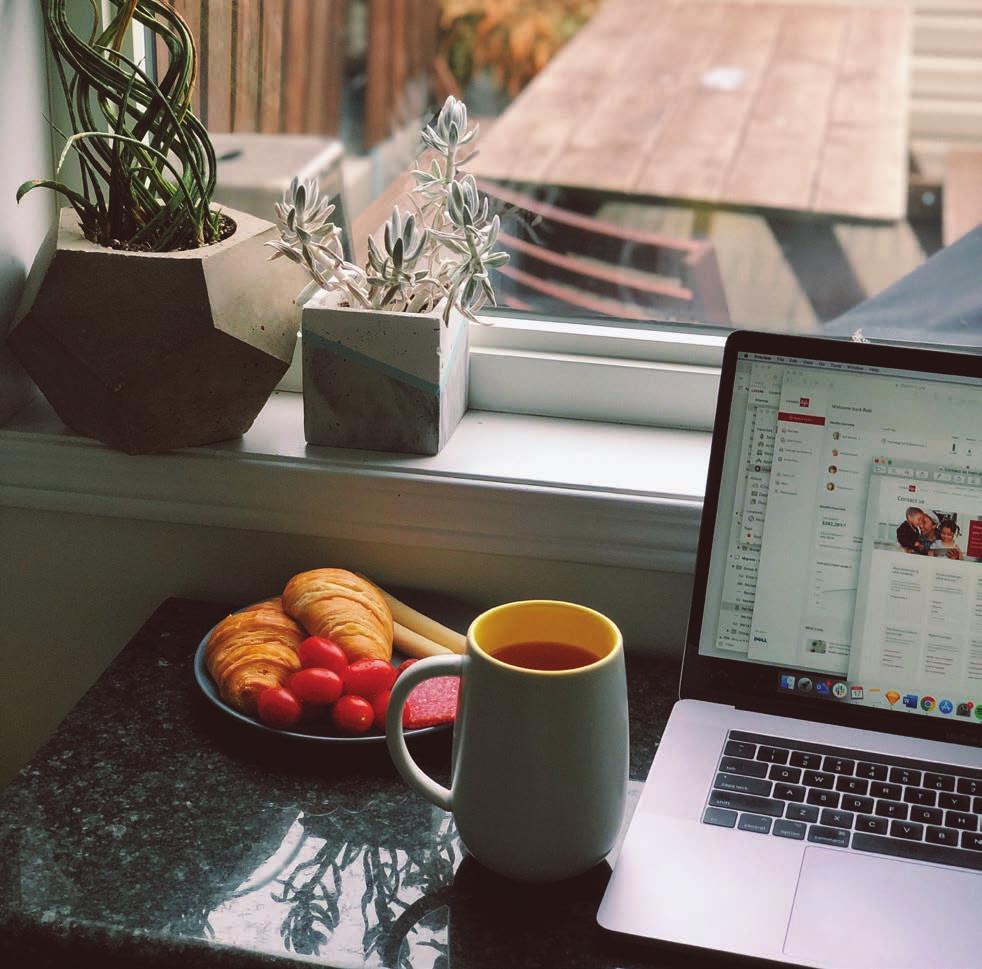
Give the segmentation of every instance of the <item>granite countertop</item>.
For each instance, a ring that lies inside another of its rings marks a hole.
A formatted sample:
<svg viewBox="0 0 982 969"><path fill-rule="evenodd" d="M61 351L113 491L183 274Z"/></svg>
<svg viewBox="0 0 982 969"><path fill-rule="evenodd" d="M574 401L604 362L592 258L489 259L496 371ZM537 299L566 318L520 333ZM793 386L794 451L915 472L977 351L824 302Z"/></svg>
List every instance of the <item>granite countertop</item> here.
<svg viewBox="0 0 982 969"><path fill-rule="evenodd" d="M578 878L558 885L529 887L506 882L464 855L450 816L411 791L399 779L384 747L330 748L263 735L223 714L204 699L192 676L192 657L201 637L229 610L221 605L171 599L157 610L18 777L0 795L0 950L17 966L86 965L95 960L103 967L217 967L376 966L424 969L529 966L625 966L678 965L679 950L628 945L598 929L594 917L609 874L607 863ZM678 661L628 656L631 732L631 808L635 802L677 692ZM418 763L445 784L449 779L450 731L417 739L412 748Z"/></svg>

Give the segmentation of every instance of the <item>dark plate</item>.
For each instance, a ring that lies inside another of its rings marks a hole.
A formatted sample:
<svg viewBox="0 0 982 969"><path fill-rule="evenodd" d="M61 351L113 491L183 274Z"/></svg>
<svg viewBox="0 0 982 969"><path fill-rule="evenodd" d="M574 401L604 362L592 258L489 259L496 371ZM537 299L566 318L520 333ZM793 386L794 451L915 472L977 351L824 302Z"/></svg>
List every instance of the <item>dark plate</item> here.
<svg viewBox="0 0 982 969"><path fill-rule="evenodd" d="M309 730L287 730L270 727L224 703L220 698L217 689L204 664L205 647L212 630L209 630L198 646L194 659L194 674L200 688L206 697L223 712L258 730L271 734L304 741L331 745L384 744L385 735L373 731L361 736L346 736L330 733L330 725L319 727L313 724ZM392 594L418 609L424 606L420 599L425 599L431 615L455 629L462 624L456 616L461 613L460 604L450 600L445 600L451 608L438 608L444 604L443 597L435 597L411 590L395 589ZM447 723L434 726L405 731L406 739L420 737L447 730L453 723ZM394 650L392 658L393 665L397 665L408 657ZM477 610L464 609L464 614L476 614Z"/></svg>

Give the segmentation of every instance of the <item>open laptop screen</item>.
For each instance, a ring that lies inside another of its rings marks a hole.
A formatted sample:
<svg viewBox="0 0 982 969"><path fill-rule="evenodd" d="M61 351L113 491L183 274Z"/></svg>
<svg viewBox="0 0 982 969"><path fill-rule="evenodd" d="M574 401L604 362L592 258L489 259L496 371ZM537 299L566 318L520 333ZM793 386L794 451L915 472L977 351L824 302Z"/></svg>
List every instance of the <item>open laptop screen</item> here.
<svg viewBox="0 0 982 969"><path fill-rule="evenodd" d="M845 362L851 354L827 360L739 351L734 364L732 392L698 646L699 655L772 667L772 688L784 695L955 721L982 726L982 378Z"/></svg>

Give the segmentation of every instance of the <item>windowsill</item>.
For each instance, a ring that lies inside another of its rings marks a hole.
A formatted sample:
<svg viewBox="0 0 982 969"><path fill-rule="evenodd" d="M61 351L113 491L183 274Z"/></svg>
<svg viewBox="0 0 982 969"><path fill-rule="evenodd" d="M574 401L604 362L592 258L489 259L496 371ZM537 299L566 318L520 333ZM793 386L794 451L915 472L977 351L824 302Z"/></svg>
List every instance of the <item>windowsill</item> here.
<svg viewBox="0 0 982 969"><path fill-rule="evenodd" d="M39 397L0 430L0 505L86 514L250 529L668 571L690 571L694 562L710 439L704 432L476 411L470 411L441 455L426 457L313 447L303 441L301 395L279 392L272 397L250 431L239 440L162 455L131 457L66 431L45 401Z"/></svg>

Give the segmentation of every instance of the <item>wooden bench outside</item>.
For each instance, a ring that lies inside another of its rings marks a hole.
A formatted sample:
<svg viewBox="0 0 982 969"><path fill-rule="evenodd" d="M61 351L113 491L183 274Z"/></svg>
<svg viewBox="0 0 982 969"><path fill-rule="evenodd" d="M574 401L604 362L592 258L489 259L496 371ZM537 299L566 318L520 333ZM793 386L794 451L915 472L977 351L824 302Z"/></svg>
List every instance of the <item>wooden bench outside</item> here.
<svg viewBox="0 0 982 969"><path fill-rule="evenodd" d="M948 150L945 161L943 192L943 212L942 221L943 241L946 246L960 238L982 222L982 150Z"/></svg>

